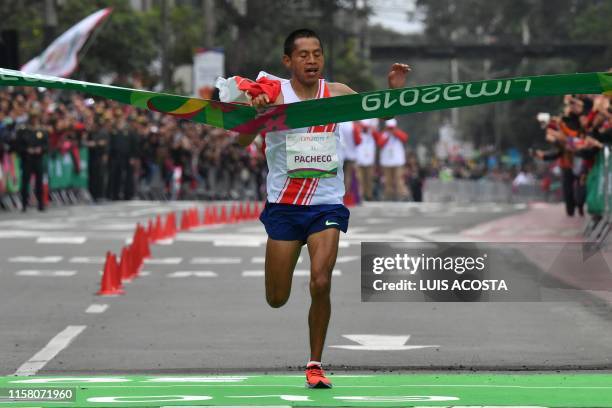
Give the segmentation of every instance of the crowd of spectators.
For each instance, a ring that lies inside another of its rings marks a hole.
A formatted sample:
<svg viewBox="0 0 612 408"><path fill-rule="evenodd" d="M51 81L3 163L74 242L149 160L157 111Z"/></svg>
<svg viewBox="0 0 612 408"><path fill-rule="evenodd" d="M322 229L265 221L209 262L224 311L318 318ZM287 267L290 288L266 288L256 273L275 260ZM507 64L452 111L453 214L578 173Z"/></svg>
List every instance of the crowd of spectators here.
<svg viewBox="0 0 612 408"><path fill-rule="evenodd" d="M77 93L19 87L14 89L6 88L0 91L0 159L12 152L24 154L19 130L36 126L44 132L49 141L44 151L50 155L67 154L73 159L76 172L80 169L79 148L88 148L89 189L94 200L128 200L148 192L175 199L187 198L228 199L248 198L262 200L265 190L265 158L256 144L245 150L236 143L236 135L220 129L175 118L169 115L146 111L102 99L95 100Z"/></svg>
<svg viewBox="0 0 612 408"><path fill-rule="evenodd" d="M537 116L545 132L545 140L551 146L547 149L536 149L531 153L538 159L555 163L560 171L563 196L567 216L574 216L576 209L580 215L584 215L584 207L587 195L587 177L594 164L597 155L604 145L612 143L612 108L610 104L611 95L565 95L562 111L557 115L541 114Z"/></svg>
<svg viewBox="0 0 612 408"><path fill-rule="evenodd" d="M93 200L128 200L139 196L143 198L197 199L265 199L266 161L261 149L261 138L246 149L238 145L236 135L231 132L120 104L109 100L89 98L78 93L18 87L0 89L0 163L12 152L23 155L28 146L24 146L20 130L25 128L40 129L45 133L43 154L70 156L76 170L80 172L79 148L87 148L89 189ZM559 178L568 215L583 214L586 194L586 177L602 144L612 142L610 95L566 95L559 115L539 114L538 119L542 125L549 148L530 151L536 161L518 166L490 165L486 148L477 158L465 159L458 154L443 161L433 157L425 164L408 148L400 172L409 193L401 195L400 199L421 201L424 178L433 176L443 180L461 179L476 180L484 179L519 185L536 185L544 191L549 190L553 179ZM373 176L374 181L370 199L386 199L387 176L377 164ZM360 177L356 177L354 184L364 183ZM358 159L355 175L360 164Z"/></svg>

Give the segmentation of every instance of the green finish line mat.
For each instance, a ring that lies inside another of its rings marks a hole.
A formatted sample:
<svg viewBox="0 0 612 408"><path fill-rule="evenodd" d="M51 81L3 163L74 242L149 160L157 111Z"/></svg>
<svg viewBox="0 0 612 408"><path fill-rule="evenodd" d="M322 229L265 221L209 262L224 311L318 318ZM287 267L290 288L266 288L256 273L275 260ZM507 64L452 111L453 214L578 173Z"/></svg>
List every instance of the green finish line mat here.
<svg viewBox="0 0 612 408"><path fill-rule="evenodd" d="M424 374L328 375L334 385L333 389L305 389L303 375L220 375L124 376L120 375L102 376L66 376L0 377L0 407L159 407L182 406L320 406L383 407L412 406L479 407L483 406L560 407L612 407L612 374L587 373L583 374Z"/></svg>

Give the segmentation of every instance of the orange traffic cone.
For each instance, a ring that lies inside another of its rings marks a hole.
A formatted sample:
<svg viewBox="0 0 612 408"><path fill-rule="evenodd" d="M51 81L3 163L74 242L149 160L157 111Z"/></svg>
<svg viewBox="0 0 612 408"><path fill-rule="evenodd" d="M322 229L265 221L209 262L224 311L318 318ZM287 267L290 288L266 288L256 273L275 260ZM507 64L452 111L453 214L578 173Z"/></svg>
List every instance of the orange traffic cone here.
<svg viewBox="0 0 612 408"><path fill-rule="evenodd" d="M112 252L108 251L107 253L105 265L101 283L101 287L97 294L103 296L114 296L124 294L124 292L121 287L121 280L118 274L117 262L115 256Z"/></svg>
<svg viewBox="0 0 612 408"><path fill-rule="evenodd" d="M221 214L219 219L219 223L224 224L228 223L229 222L227 212L226 206L222 204L221 209Z"/></svg>
<svg viewBox="0 0 612 408"><path fill-rule="evenodd" d="M153 242L155 242L161 239L162 233L162 228L161 219L160 215L157 215L156 218L153 229Z"/></svg>
<svg viewBox="0 0 612 408"><path fill-rule="evenodd" d="M239 217L237 203L234 202L232 205L231 209L229 222L231 223L235 223L239 221L238 215Z"/></svg>
<svg viewBox="0 0 612 408"><path fill-rule="evenodd" d="M130 280L138 277L141 268L143 264L143 260L138 252L137 248L133 245L128 247L130 266Z"/></svg>
<svg viewBox="0 0 612 408"><path fill-rule="evenodd" d="M198 227L202 224L201 223L198 210L197 207L194 207L192 212L193 216L193 227Z"/></svg>
<svg viewBox="0 0 612 408"><path fill-rule="evenodd" d="M145 234L147 238L147 243L150 243L154 241L154 229L153 222L150 218L149 220L148 218L147 227L145 231Z"/></svg>
<svg viewBox="0 0 612 408"><path fill-rule="evenodd" d="M122 249L120 262L119 267L119 272L122 281L131 282L133 273L131 269L132 265L130 257L130 252L128 246L124 246Z"/></svg>
<svg viewBox="0 0 612 408"><path fill-rule="evenodd" d="M343 202L346 207L353 207L355 204L354 196L353 196L352 192L347 192L349 193L346 193L343 199Z"/></svg>
<svg viewBox="0 0 612 408"><path fill-rule="evenodd" d="M173 238L175 237L177 233L177 228L176 215L174 212L170 214L171 221L170 228L170 237L168 238Z"/></svg>
<svg viewBox="0 0 612 408"><path fill-rule="evenodd" d="M247 201L246 206L246 215L248 220L252 220L255 218L255 214L253 210L253 204L251 201Z"/></svg>
<svg viewBox="0 0 612 408"><path fill-rule="evenodd" d="M184 210L181 214L180 228L179 231L185 231L189 229L189 225L187 215L185 211Z"/></svg>
<svg viewBox="0 0 612 408"><path fill-rule="evenodd" d="M138 234L138 244L139 252L142 258L143 259L147 259L151 257L151 254L149 245L149 241L146 230L139 224L137 224L137 229L135 235L135 239Z"/></svg>
<svg viewBox="0 0 612 408"><path fill-rule="evenodd" d="M215 224L219 223L218 208L217 206L214 206L210 208L210 222L211 224Z"/></svg>
<svg viewBox="0 0 612 408"><path fill-rule="evenodd" d="M163 238L166 239L174 237L176 233L176 222L175 220L174 213L169 213L167 216L166 222L163 234Z"/></svg>
<svg viewBox="0 0 612 408"><path fill-rule="evenodd" d="M260 204L260 202L255 202L254 213L256 217L259 217L260 213L261 215L262 208Z"/></svg>
<svg viewBox="0 0 612 408"><path fill-rule="evenodd" d="M244 202L240 202L239 207L238 217L239 221L244 221L248 220L248 219Z"/></svg>
<svg viewBox="0 0 612 408"><path fill-rule="evenodd" d="M203 216L203 220L202 225L208 225L211 223L210 220L210 209L209 207L205 207L204 209Z"/></svg>
<svg viewBox="0 0 612 408"><path fill-rule="evenodd" d="M142 251L142 246L141 242L142 238L140 231L141 231L141 227L139 223L137 223L136 229L135 229L131 245L130 246L137 259L141 260L143 256Z"/></svg>

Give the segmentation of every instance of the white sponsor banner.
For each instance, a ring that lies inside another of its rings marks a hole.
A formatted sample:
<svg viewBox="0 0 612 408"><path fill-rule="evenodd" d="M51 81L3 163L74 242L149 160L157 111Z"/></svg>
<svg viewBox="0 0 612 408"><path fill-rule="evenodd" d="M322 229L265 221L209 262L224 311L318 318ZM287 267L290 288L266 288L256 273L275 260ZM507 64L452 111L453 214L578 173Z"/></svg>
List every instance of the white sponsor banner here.
<svg viewBox="0 0 612 408"><path fill-rule="evenodd" d="M78 64L78 53L94 30L111 12L113 8L105 8L94 13L85 18L65 32L48 46L41 55L34 58L21 67L21 71L28 73L67 77L73 73L76 69Z"/></svg>

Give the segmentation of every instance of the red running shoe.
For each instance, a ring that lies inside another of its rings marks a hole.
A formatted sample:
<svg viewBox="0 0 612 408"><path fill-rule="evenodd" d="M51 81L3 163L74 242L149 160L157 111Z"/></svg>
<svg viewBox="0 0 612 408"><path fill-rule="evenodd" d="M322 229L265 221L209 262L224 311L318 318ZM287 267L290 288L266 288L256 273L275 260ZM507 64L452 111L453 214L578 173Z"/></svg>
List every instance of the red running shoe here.
<svg viewBox="0 0 612 408"><path fill-rule="evenodd" d="M323 370L320 365L312 365L307 367L305 372L306 376L306 386L309 388L332 388L331 381L327 378L326 378Z"/></svg>

